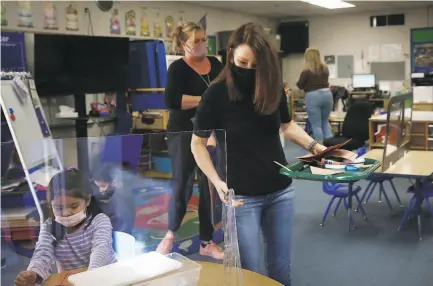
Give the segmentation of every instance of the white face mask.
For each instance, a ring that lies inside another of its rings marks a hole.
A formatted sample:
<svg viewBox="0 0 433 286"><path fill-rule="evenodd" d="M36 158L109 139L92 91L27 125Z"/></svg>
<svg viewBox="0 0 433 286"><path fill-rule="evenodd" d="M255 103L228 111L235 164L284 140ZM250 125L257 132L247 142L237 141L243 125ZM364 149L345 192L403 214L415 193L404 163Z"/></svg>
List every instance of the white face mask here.
<svg viewBox="0 0 433 286"><path fill-rule="evenodd" d="M83 221L87 217L86 213L86 209L84 209L84 210L80 212L70 216L65 217L61 216L55 216L55 221L61 224L66 227L72 227L77 225Z"/></svg>

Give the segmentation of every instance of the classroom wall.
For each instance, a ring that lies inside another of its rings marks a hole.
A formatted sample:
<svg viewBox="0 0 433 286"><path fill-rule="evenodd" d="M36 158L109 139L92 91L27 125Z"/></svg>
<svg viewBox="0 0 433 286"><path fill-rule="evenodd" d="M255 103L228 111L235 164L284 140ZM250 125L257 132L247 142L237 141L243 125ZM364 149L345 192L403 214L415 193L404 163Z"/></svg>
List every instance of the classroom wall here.
<svg viewBox="0 0 433 286"><path fill-rule="evenodd" d="M220 31L233 30L244 23L252 21L257 22L264 26L274 30L278 21L252 15L221 9L204 7L194 3L175 2L145 1L115 1L114 7L108 12L101 12L94 1L77 1L79 30L75 32L66 30L66 9L71 2L69 1L51 1L55 5L57 12L57 16L58 30L53 31L44 29L44 3L49 1L30 1L34 28L26 28L18 27L20 6L17 1L2 1L6 11L5 15L8 25L1 28L5 30L22 31L26 31L26 52L30 71L34 72L34 32L72 34L88 35L92 34L104 36L118 36L110 34L110 22L114 8L118 9L119 18L121 29L121 36L126 36L126 27L125 14L129 11L133 10L136 14L136 32L137 36L127 36L133 39L141 39L146 38L139 36L140 28L140 18L142 14L142 7L146 8L146 13L150 26L150 30L153 31L153 26L159 15L159 23L164 27L164 19L169 15L173 17L176 26L180 19L198 22L206 13L207 34L214 35ZM56 119L54 114L59 111L57 106L61 104L66 105L73 106L73 101L72 97L57 97L43 102L48 118L49 124L54 125L64 125L66 121ZM88 103L100 100L102 96L88 95L87 99ZM91 22L88 14L83 13L85 8L89 8L91 17ZM74 135L72 130L69 137ZM19 1L21 4L28 1ZM61 135L65 135L64 131Z"/></svg>
<svg viewBox="0 0 433 286"><path fill-rule="evenodd" d="M136 27L138 36L140 29L141 6L146 8L151 30L159 12L160 25L164 25L164 19L170 14L177 25L180 19L198 22L206 13L207 34L214 35L220 31L234 30L239 26L247 22L257 22L266 27L274 30L278 21L223 9L209 8L192 3L174 2L115 1L114 8L118 8L121 31L121 36L125 36L125 13L131 10L136 12ZM65 10L70 1L51 1L56 5L57 14L58 30L52 31L44 29L44 3L50 1L31 1L32 18L35 28L18 28L19 14L20 7L17 1L2 1L2 8L6 9L5 17L9 25L1 29L26 32L26 53L30 72L34 71L34 32L88 35L92 34L103 36L116 36L110 34L110 26L111 12L101 12L94 1L77 1L79 25L79 32L66 31L66 14ZM55 118L59 105L67 105L73 107L74 103L72 96L63 96L65 97L45 98L41 99L44 107L44 111L51 126L52 133L54 138L63 138L62 151L63 159L66 166L77 165L76 144L74 122ZM89 124L88 137L97 137L112 133L114 129L113 122L100 125L96 124ZM89 144L90 153L98 152L96 146L103 142L96 138L91 138ZM86 99L88 103L101 100L102 95L87 95ZM85 7L89 8L90 12L92 25L91 26L88 15L83 12ZM145 37L135 36L127 36L133 39L142 39Z"/></svg>
<svg viewBox="0 0 433 286"><path fill-rule="evenodd" d="M371 70L368 61L370 46L388 44L401 44L404 54L403 59L406 63L406 77L408 82L410 75L410 28L426 27L429 23L433 23L433 14L430 12L430 22L428 22L428 15L425 9L416 9L418 10L400 11L400 13L405 13L405 26L393 26L370 28L370 16L375 13L352 14L348 15L319 16L307 18L309 22L309 31L310 47L314 47L319 49L322 55L322 60L324 55L354 55L355 59L355 72L360 73L367 73ZM303 66L303 54L291 55L283 59L283 77L284 81L288 82L290 87L294 87L298 79ZM330 83L336 85L345 85L350 84L350 79L330 79ZM387 82L385 84L390 86L392 91L398 90L403 81ZM365 56L362 62L362 52Z"/></svg>

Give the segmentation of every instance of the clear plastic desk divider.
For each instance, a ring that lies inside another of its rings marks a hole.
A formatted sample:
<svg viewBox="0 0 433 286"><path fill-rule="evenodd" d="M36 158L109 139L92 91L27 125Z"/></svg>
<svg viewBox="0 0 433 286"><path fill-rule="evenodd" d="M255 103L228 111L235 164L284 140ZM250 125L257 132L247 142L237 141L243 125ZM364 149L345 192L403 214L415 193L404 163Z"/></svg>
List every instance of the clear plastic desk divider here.
<svg viewBox="0 0 433 286"><path fill-rule="evenodd" d="M234 190L230 189L227 195L227 202L223 208L223 222L225 254L224 257L225 285L234 285L232 286L244 285L241 262L240 261L236 222L234 201L235 203Z"/></svg>

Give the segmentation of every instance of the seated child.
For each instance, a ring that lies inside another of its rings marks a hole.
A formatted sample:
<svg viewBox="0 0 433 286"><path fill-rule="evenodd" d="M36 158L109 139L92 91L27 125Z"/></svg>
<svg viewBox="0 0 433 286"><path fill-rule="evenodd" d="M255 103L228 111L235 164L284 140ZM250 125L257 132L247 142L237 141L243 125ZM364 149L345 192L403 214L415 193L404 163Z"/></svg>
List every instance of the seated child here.
<svg viewBox="0 0 433 286"><path fill-rule="evenodd" d="M126 232L124 233L132 234L136 216L136 211L135 204L130 183L132 183L134 175L130 172L129 172L127 167L122 168L111 163L107 163L98 167L92 175L93 182L95 183L94 193L93 193L99 206L102 210L110 219L113 227L113 231Z"/></svg>
<svg viewBox="0 0 433 286"><path fill-rule="evenodd" d="M42 284L51 274L51 266L55 261L59 272L86 267L90 270L116 262L116 255L112 246L112 226L109 219L97 206L95 200L90 194L91 187L88 179L77 169L70 169L55 175L50 181L47 192L47 200L49 204L49 217L41 227L35 250L27 270L22 272L16 277L15 286L22 286Z"/></svg>

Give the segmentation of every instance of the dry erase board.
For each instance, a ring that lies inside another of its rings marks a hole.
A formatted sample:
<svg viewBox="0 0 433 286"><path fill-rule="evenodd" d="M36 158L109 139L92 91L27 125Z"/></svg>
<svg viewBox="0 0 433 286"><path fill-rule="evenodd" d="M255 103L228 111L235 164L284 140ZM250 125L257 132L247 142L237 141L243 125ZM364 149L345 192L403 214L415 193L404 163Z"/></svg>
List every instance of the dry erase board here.
<svg viewBox="0 0 433 286"><path fill-rule="evenodd" d="M1 80L1 105L7 121L16 147L21 156L23 167L30 169L35 167L41 164L47 160L53 159L57 157L57 151L53 140L50 134L48 125L45 126L45 135L41 126L41 121L47 122L40 102L34 84L30 84L32 89L32 97L29 96L22 100L19 99L12 86L12 80Z"/></svg>

